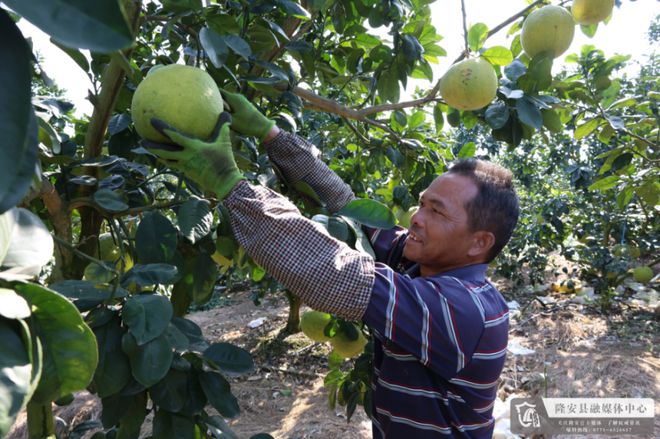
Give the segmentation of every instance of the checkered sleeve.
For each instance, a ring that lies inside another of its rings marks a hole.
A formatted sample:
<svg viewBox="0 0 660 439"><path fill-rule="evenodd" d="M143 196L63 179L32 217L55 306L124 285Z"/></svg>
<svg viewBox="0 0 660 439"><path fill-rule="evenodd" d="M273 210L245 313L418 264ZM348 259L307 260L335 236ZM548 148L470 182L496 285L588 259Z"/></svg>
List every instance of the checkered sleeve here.
<svg viewBox="0 0 660 439"><path fill-rule="evenodd" d="M355 197L350 187L319 158L320 153L315 146L298 136L282 130L271 140L264 145L271 161L278 166L287 182L292 184L302 180L310 186L324 203L330 212L335 212L339 210Z"/></svg>
<svg viewBox="0 0 660 439"><path fill-rule="evenodd" d="M237 241L244 247L249 255L283 285L299 297L310 307L351 320L360 320L368 307L374 281L374 260L369 256L352 249L345 244L331 237L322 226L304 217L290 201L272 190L240 181L225 200L225 205L229 211L232 228Z"/></svg>

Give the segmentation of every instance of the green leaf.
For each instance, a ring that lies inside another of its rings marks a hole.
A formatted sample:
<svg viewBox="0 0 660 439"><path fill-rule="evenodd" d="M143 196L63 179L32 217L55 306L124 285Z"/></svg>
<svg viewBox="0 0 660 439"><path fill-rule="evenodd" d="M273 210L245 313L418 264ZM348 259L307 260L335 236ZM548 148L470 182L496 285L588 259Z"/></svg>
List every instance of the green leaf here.
<svg viewBox="0 0 660 439"><path fill-rule="evenodd" d="M488 37L488 28L485 24L481 23L477 23L469 28L468 33L468 44L470 51L475 52L479 51Z"/></svg>
<svg viewBox="0 0 660 439"><path fill-rule="evenodd" d="M131 368L128 358L122 349L122 337L126 333L126 329L121 327L121 321L114 312L114 315L109 322L104 325L94 328L94 333L96 337L99 351L99 361L94 376L94 386L99 397L103 398L115 394L125 387L131 379Z"/></svg>
<svg viewBox="0 0 660 439"><path fill-rule="evenodd" d="M408 34L403 34L401 37L401 50L403 51L404 57L408 63L413 63L421 59L424 49L415 36Z"/></svg>
<svg viewBox="0 0 660 439"><path fill-rule="evenodd" d="M620 181L620 177L617 175L613 175L600 179L595 182L588 188L590 191L594 191L598 190L601 191L605 191L614 187L617 186Z"/></svg>
<svg viewBox="0 0 660 439"><path fill-rule="evenodd" d="M0 8L0 70L0 131L2 135L2 159L0 163L0 215L18 203L29 189L36 166L38 147L38 127L31 104L31 52L25 40L13 21L5 11ZM14 3L25 5L32 2L5 2L10 6Z"/></svg>
<svg viewBox="0 0 660 439"><path fill-rule="evenodd" d="M151 397L156 405L161 409L171 412L179 412L184 406L186 400L189 396L187 392L188 382L188 373L174 369L170 369L165 377L149 389Z"/></svg>
<svg viewBox="0 0 660 439"><path fill-rule="evenodd" d="M26 319L31 315L31 311L29 305L25 299L12 290L4 288L0 288L0 316L9 319Z"/></svg>
<svg viewBox="0 0 660 439"><path fill-rule="evenodd" d="M136 241L136 249L139 263L166 263L171 261L174 255L177 244L177 230L167 218L158 212L151 212L146 214L138 226L135 237Z"/></svg>
<svg viewBox="0 0 660 439"><path fill-rule="evenodd" d="M136 381L146 387L150 387L158 382L167 374L173 359L174 353L172 347L164 334L143 345L138 345L133 335L127 332L122 338L122 349L128 357L131 365L132 374Z"/></svg>
<svg viewBox="0 0 660 439"><path fill-rule="evenodd" d="M156 294L142 294L130 297L126 302L123 308L122 315L122 320L128 327L131 334L135 337L136 343L140 346L162 335L166 330L173 315L173 310L170 302L166 297Z"/></svg>
<svg viewBox="0 0 660 439"><path fill-rule="evenodd" d="M211 361L225 373L231 376L240 375L252 371L254 367L254 362L249 352L243 349L229 343L220 342L210 345L203 353L204 359Z"/></svg>
<svg viewBox="0 0 660 439"><path fill-rule="evenodd" d="M229 52L228 47L223 37L208 27L205 27L200 30L199 36L200 42L211 62L217 69L221 67L225 64Z"/></svg>
<svg viewBox="0 0 660 439"><path fill-rule="evenodd" d="M210 233L213 222L213 215L210 210L210 206L209 201L193 196L183 204L178 210L177 215L178 224L182 235L193 243L204 237Z"/></svg>
<svg viewBox="0 0 660 439"><path fill-rule="evenodd" d="M90 309L101 304L105 301L114 298L120 298L128 296L128 291L120 287L113 289L113 287L100 285L93 282L81 280L64 280L50 285L50 288L68 298L72 300L74 304L80 309Z"/></svg>
<svg viewBox="0 0 660 439"><path fill-rule="evenodd" d="M175 288L183 288L195 304L200 305L209 301L212 297L215 285L219 275L219 270L217 265L210 256L205 253L199 252L193 257L186 259L184 266L184 272L181 279L176 283Z"/></svg>
<svg viewBox="0 0 660 439"><path fill-rule="evenodd" d="M596 117L597 118L590 119L583 124L576 127L574 135L575 140L579 140L591 134L602 122L602 118Z"/></svg>
<svg viewBox="0 0 660 439"><path fill-rule="evenodd" d="M435 125L436 133L440 133L441 132L444 125L444 116L442 111L441 104L436 104L433 109L433 114Z"/></svg>
<svg viewBox="0 0 660 439"><path fill-rule="evenodd" d="M400 89L398 75L395 69L387 69L381 73L377 81L377 87L378 93L383 101L384 102L390 102L395 103L399 101Z"/></svg>
<svg viewBox="0 0 660 439"><path fill-rule="evenodd" d="M33 397L37 403L46 404L65 395L84 389L91 381L98 362L98 353L96 339L78 311L72 303L56 292L35 284L22 284L14 287L31 305L33 313L34 332L43 345L44 358L43 373L37 389Z"/></svg>
<svg viewBox="0 0 660 439"><path fill-rule="evenodd" d="M552 110L541 110L543 119L543 125L550 131L554 133L558 133L563 131L564 127L563 123L562 123L559 115L556 111Z"/></svg>
<svg viewBox="0 0 660 439"><path fill-rule="evenodd" d="M504 68L504 73L507 78L511 81L515 82L522 76L526 73L527 68L520 60L516 59Z"/></svg>
<svg viewBox="0 0 660 439"><path fill-rule="evenodd" d="M501 128L505 125L508 120L510 116L510 112L507 105L502 102L495 102L488 107L485 112L485 119L489 126L493 129L497 129Z"/></svg>
<svg viewBox="0 0 660 439"><path fill-rule="evenodd" d="M0 317L0 344L2 351L0 358L0 437L4 437L9 430L18 414L25 406L29 397L32 369L29 352L20 333L18 323L4 318Z"/></svg>
<svg viewBox="0 0 660 439"><path fill-rule="evenodd" d="M598 26L598 23L590 25L580 25L580 28L583 34L589 38L592 38L596 34Z"/></svg>
<svg viewBox="0 0 660 439"><path fill-rule="evenodd" d="M469 158L473 157L476 151L476 146L475 142L466 142L462 147L459 152L457 156L457 158L462 159Z"/></svg>
<svg viewBox="0 0 660 439"><path fill-rule="evenodd" d="M171 323L189 340L189 348L192 350L204 351L208 347L208 343L204 338L200 327L192 321L181 317L174 317Z"/></svg>
<svg viewBox="0 0 660 439"><path fill-rule="evenodd" d="M297 3L293 1L289 0L275 0L276 4L289 15L306 21L310 19L311 17L310 13Z"/></svg>
<svg viewBox="0 0 660 439"><path fill-rule="evenodd" d="M96 191L93 195L94 200L100 207L109 212L122 212L128 209L130 207L126 203L121 195L116 192L105 188L103 188Z"/></svg>
<svg viewBox="0 0 660 439"><path fill-rule="evenodd" d="M228 381L219 373L214 371L199 371L198 376L199 382L210 404L225 418L234 418L240 414L240 409L237 401L235 397L231 392L230 385Z"/></svg>
<svg viewBox="0 0 660 439"><path fill-rule="evenodd" d="M193 11L201 10L203 7L202 0L162 0L163 8L170 11L177 13L183 13Z"/></svg>
<svg viewBox="0 0 660 439"><path fill-rule="evenodd" d="M118 398L123 413L119 421L119 428L117 431L116 439L138 439L142 425L148 413L146 409L148 399L146 391L142 391L136 395L132 395L128 398L122 397ZM104 401L104 413L105 411L105 399Z"/></svg>
<svg viewBox="0 0 660 439"><path fill-rule="evenodd" d="M196 439L200 437L195 423L191 418L173 413L163 410L158 410L154 416L153 425L153 437L161 439Z"/></svg>
<svg viewBox="0 0 660 439"><path fill-rule="evenodd" d="M487 49L481 54L481 57L484 58L494 65L505 66L509 65L513 60L513 55L509 49L503 46L495 46Z"/></svg>
<svg viewBox="0 0 660 439"><path fill-rule="evenodd" d="M635 191L638 195L644 202L650 206L656 206L660 200L660 183L652 180L648 180L640 187Z"/></svg>
<svg viewBox="0 0 660 439"><path fill-rule="evenodd" d="M133 38L119 7L119 2L115 0L98 0L91 2L87 0L3 0L6 5L45 32L68 47L88 49L95 52L107 53L128 47L132 42Z"/></svg>
<svg viewBox="0 0 660 439"><path fill-rule="evenodd" d="M211 416L204 419L204 421L209 429L215 437L219 437L225 439L239 439L237 435L233 431L230 427L221 416Z"/></svg>
<svg viewBox="0 0 660 439"><path fill-rule="evenodd" d="M634 188L630 186L626 185L617 195L616 199L617 207L622 211L630 202L634 194Z"/></svg>
<svg viewBox="0 0 660 439"><path fill-rule="evenodd" d="M225 44L236 53L248 61L252 53L251 48L247 42L242 38L238 36L234 35L227 35L223 36Z"/></svg>
<svg viewBox="0 0 660 439"><path fill-rule="evenodd" d="M54 251L54 245L52 237L48 229L38 216L26 209L22 208L14 208L4 214L12 217L13 225L10 242L2 262L2 266L13 268L17 273L22 273L31 276L37 276L41 270L42 266L46 265L51 259Z"/></svg>
<svg viewBox="0 0 660 439"><path fill-rule="evenodd" d="M338 212L339 215L346 216L370 227L385 229L393 228L396 223L396 218L389 208L383 204L374 200L366 199L357 199L351 201Z"/></svg>
<svg viewBox="0 0 660 439"><path fill-rule="evenodd" d="M531 127L532 127L538 130L543 126L543 118L541 112L534 101L525 96L524 97L516 101L516 110L518 114L520 121Z"/></svg>
<svg viewBox="0 0 660 439"><path fill-rule="evenodd" d="M134 284L141 288L145 286L159 284L173 284L178 278L178 270L176 266L168 264L137 264L122 276L121 281L121 285L126 288Z"/></svg>

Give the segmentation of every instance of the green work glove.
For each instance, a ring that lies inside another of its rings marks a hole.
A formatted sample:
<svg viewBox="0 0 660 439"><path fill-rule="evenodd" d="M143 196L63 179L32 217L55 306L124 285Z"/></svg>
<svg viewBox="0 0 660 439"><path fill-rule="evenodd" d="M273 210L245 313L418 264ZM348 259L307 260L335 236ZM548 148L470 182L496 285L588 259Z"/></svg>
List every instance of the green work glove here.
<svg viewBox="0 0 660 439"><path fill-rule="evenodd" d="M237 167L232 151L229 131L231 116L224 111L220 116L217 124L209 141L202 140L182 133L161 120L154 118L150 121L154 128L173 141L176 145L170 145L143 140L142 144L160 159L172 168L178 170L197 183L206 190L213 192L222 200L233 188L244 177Z"/></svg>
<svg viewBox="0 0 660 439"><path fill-rule="evenodd" d="M222 96L231 108L232 118L231 126L233 130L245 135L257 137L261 142L263 140L276 123L266 117L252 104L241 94L228 92L221 89Z"/></svg>

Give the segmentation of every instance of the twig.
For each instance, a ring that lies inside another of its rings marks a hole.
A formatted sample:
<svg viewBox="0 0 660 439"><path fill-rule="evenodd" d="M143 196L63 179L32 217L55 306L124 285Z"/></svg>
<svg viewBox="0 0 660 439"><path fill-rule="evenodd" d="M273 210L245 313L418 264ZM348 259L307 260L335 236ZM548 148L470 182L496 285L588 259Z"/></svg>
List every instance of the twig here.
<svg viewBox="0 0 660 439"><path fill-rule="evenodd" d="M465 55L469 54L468 29L467 31L467 15L466 11L465 2L464 0L461 0L462 17L463 29L463 34L465 47L465 51L464 53Z"/></svg>
<svg viewBox="0 0 660 439"><path fill-rule="evenodd" d="M116 275L120 274L110 265L110 264L88 255L78 249L70 243L56 235L51 235L55 241L71 250L73 253L80 257L98 265L102 267L106 270L111 272Z"/></svg>

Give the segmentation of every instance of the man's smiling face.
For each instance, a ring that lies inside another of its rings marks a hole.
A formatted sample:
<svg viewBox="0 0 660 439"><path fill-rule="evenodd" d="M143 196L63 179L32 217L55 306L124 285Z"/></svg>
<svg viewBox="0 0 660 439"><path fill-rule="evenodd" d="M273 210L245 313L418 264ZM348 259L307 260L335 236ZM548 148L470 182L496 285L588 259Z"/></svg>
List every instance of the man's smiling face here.
<svg viewBox="0 0 660 439"><path fill-rule="evenodd" d="M446 173L434 180L431 184L420 196L419 210L411 217L410 233L404 248L404 256L411 261L419 263L422 276L429 276L467 265L479 262L474 255L475 235L469 228L468 214L464 206L478 194L478 187L471 178L458 174Z"/></svg>

